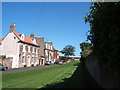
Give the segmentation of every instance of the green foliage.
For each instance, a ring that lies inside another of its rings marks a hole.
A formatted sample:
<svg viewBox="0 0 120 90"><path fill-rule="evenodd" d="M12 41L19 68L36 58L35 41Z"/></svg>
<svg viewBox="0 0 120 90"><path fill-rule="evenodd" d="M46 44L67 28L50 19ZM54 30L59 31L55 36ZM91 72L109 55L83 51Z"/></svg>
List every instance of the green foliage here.
<svg viewBox="0 0 120 90"><path fill-rule="evenodd" d="M119 36L120 30L120 2L111 2L113 3L107 2L97 2L95 3L91 3L90 10L89 14L84 18L86 23L87 22L90 23L90 30L88 36L88 40L90 40L93 44L93 50L94 54L96 54L100 59L100 64L107 67L108 68L114 68L112 67L120 68L120 58L119 54L120 48L120 34Z"/></svg>
<svg viewBox="0 0 120 90"><path fill-rule="evenodd" d="M85 42L81 42L83 43L80 43L80 47L82 51L80 54L81 54L81 59L85 60L84 59L92 52L93 45L89 43Z"/></svg>
<svg viewBox="0 0 120 90"><path fill-rule="evenodd" d="M68 62L66 61L72 60L66 57L62 57L61 60L64 62Z"/></svg>
<svg viewBox="0 0 120 90"><path fill-rule="evenodd" d="M75 56L75 52L74 54L75 50L75 47L71 45L68 45L64 47L62 51L60 51L63 55L64 53L65 58L67 55L68 57L71 56Z"/></svg>

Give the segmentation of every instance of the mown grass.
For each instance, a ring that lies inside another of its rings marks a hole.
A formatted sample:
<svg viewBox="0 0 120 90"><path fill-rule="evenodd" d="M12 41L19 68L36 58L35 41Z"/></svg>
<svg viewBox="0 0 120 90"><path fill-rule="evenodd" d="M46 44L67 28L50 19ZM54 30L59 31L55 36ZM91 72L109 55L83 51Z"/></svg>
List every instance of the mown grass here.
<svg viewBox="0 0 120 90"><path fill-rule="evenodd" d="M52 88L102 88L102 87L98 85L98 84L92 77L86 68L84 62L80 62L78 65L78 63L73 65L77 65L78 66L76 70L74 71L73 75L69 78L67 78L63 80L65 82L53 83L49 84L44 87L43 89Z"/></svg>
<svg viewBox="0 0 120 90"><path fill-rule="evenodd" d="M12 73L4 74L2 76L2 88L41 88L49 84L54 83L58 83L63 82L65 78L67 78L71 77L71 76L74 72L75 71L77 66L75 64L79 63L79 61L73 61L75 62L71 62L68 64L60 65L47 67L33 70L24 71Z"/></svg>

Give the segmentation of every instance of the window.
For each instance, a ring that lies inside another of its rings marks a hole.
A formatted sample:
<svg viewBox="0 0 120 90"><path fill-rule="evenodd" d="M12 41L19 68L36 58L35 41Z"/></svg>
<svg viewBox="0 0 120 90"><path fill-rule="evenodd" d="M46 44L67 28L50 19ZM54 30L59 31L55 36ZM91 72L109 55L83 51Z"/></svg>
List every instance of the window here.
<svg viewBox="0 0 120 90"><path fill-rule="evenodd" d="M24 51L23 50L23 45L20 45L20 52Z"/></svg>
<svg viewBox="0 0 120 90"><path fill-rule="evenodd" d="M32 49L32 53L34 53L34 46Z"/></svg>
<svg viewBox="0 0 120 90"><path fill-rule="evenodd" d="M19 36L20 38L22 34L19 34Z"/></svg>
<svg viewBox="0 0 120 90"><path fill-rule="evenodd" d="M38 54L38 48L36 48L36 54Z"/></svg>
<svg viewBox="0 0 120 90"><path fill-rule="evenodd" d="M28 46L25 47L25 48L28 53Z"/></svg>
<svg viewBox="0 0 120 90"><path fill-rule="evenodd" d="M30 46L28 46L28 52L30 52Z"/></svg>
<svg viewBox="0 0 120 90"><path fill-rule="evenodd" d="M24 39L24 34L19 34L19 36L23 41Z"/></svg>
<svg viewBox="0 0 120 90"><path fill-rule="evenodd" d="M32 63L34 63L34 57L32 57Z"/></svg>
<svg viewBox="0 0 120 90"><path fill-rule="evenodd" d="M32 41L35 45L36 44L36 40L34 39L32 39Z"/></svg>
<svg viewBox="0 0 120 90"><path fill-rule="evenodd" d="M34 39L31 40L34 41Z"/></svg>
<svg viewBox="0 0 120 90"><path fill-rule="evenodd" d="M23 52L27 51L25 49L25 45L23 45Z"/></svg>
<svg viewBox="0 0 120 90"><path fill-rule="evenodd" d="M16 39L16 37L13 38Z"/></svg>
<svg viewBox="0 0 120 90"><path fill-rule="evenodd" d="M25 56L22 56L22 63L25 63Z"/></svg>

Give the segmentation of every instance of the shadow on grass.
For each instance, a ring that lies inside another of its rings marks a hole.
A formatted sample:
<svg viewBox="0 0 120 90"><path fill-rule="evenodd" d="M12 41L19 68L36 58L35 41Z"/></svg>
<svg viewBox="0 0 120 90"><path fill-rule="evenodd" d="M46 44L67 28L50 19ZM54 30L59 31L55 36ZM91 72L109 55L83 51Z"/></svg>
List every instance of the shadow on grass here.
<svg viewBox="0 0 120 90"><path fill-rule="evenodd" d="M57 83L51 84L46 85L44 88L40 88L42 89L53 88L100 88L100 87L97 83L91 76L85 67L83 62L80 62L78 65L77 69L75 71L71 77L63 80L64 82ZM75 66L77 66L76 64Z"/></svg>

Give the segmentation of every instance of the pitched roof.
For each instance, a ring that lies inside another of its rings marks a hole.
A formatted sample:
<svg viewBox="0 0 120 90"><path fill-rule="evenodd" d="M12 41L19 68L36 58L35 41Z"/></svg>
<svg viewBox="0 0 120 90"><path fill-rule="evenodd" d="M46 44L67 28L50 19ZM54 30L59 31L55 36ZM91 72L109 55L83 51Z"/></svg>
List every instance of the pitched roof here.
<svg viewBox="0 0 120 90"><path fill-rule="evenodd" d="M31 40L34 39L27 36L24 36L24 40L21 39L19 35L21 34L17 32L14 32L14 33L17 37L18 39L25 42L30 44L37 45L38 46L37 42L36 44Z"/></svg>
<svg viewBox="0 0 120 90"><path fill-rule="evenodd" d="M0 38L0 42L1 41L5 38Z"/></svg>
<svg viewBox="0 0 120 90"><path fill-rule="evenodd" d="M2 41L4 38L0 38L0 46L2 42Z"/></svg>

